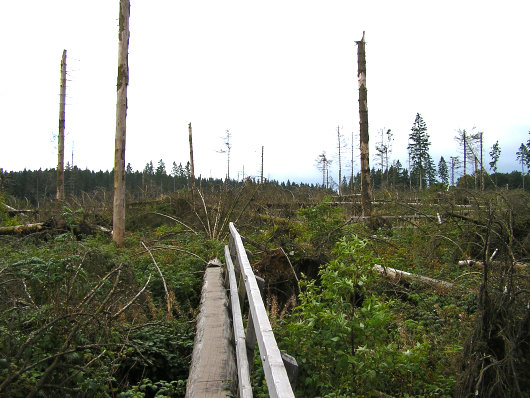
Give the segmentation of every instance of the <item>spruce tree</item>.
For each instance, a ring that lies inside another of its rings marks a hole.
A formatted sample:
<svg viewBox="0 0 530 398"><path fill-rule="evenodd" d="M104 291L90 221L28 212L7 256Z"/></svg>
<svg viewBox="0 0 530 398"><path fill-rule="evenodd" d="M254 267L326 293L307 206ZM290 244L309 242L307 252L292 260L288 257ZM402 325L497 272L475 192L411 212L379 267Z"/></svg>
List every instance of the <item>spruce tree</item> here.
<svg viewBox="0 0 530 398"><path fill-rule="evenodd" d="M439 161L438 166L438 174L440 178L441 182L445 183L443 184L448 184L449 182L449 178L448 167L446 162L443 156L442 156Z"/></svg>
<svg viewBox="0 0 530 398"><path fill-rule="evenodd" d="M432 161L429 154L429 149L430 145L429 136L427 132L427 127L423 119L419 113L417 114L409 136L409 141L408 148L411 164L411 172L418 176L418 184L420 190L424 188L426 177L426 169L430 172Z"/></svg>
<svg viewBox="0 0 530 398"><path fill-rule="evenodd" d="M517 159L521 165L522 187L523 191L525 188L525 164L528 170L530 157L530 152L526 145L522 142L521 144L517 152L516 151Z"/></svg>
<svg viewBox="0 0 530 398"><path fill-rule="evenodd" d="M428 153L427 159L425 163L425 173L429 186L433 185L433 184L437 183L436 172L436 167L434 161L430 155Z"/></svg>

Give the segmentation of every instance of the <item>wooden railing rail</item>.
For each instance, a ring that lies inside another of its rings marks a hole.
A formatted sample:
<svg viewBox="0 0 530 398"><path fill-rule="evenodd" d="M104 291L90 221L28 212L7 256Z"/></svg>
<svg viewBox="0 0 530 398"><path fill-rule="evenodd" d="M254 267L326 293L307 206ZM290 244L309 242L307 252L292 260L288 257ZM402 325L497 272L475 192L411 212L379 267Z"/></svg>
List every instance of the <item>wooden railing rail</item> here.
<svg viewBox="0 0 530 398"><path fill-rule="evenodd" d="M225 255L227 270L226 285L229 286L232 312L234 336L238 373L239 397L252 397L252 391L250 381L250 371L254 358L254 346L257 341L270 397L295 397L284 362L296 369L296 362L293 357L280 353L265 308L258 283L250 265L241 237L234 225L230 222L230 243L225 248ZM245 295L248 299L249 313L246 335L244 329L242 315L242 306L245 302ZM239 286L237 282L237 273L239 273Z"/></svg>

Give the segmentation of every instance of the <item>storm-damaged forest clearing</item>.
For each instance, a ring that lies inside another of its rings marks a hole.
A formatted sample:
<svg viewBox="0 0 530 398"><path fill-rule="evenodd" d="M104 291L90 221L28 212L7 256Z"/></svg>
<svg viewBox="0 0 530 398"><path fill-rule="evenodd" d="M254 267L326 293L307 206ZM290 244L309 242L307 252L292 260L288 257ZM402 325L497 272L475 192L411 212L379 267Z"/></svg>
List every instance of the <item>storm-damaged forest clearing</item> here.
<svg viewBox="0 0 530 398"><path fill-rule="evenodd" d="M179 397L185 393L205 263L214 258L222 259L230 221L235 223L243 238L255 274L265 279L264 302L280 348L296 358L299 368L295 396L528 396L530 389L530 282L528 264L530 241L530 197L522 190L425 189L420 191L381 189L374 192L372 217L362 217L358 195L333 196L334 192L320 187L251 182L214 184L193 190L183 188L167 195L127 201L126 233L123 247L117 247L112 239L112 196L100 190L59 201L47 200L37 209L3 192L0 210L0 396L62 396ZM268 396L257 352L252 381L255 396Z"/></svg>
<svg viewBox="0 0 530 398"><path fill-rule="evenodd" d="M112 172L93 172L64 164L66 49L61 60L57 170L0 172L0 397L181 397L190 392L187 384L206 267L214 259L222 259L231 224L236 225L254 273L264 279L263 294L267 314L251 318L269 320L279 348L298 362L298 377L286 385L299 397L529 397L530 391L530 198L527 190L530 161L530 140L515 153L522 171L508 175L496 172L501 149L497 140L490 153L492 176L486 172L482 132L457 130L464 175L455 181L460 158L439 159L437 176L425 122L418 112L408 138L408 171L397 161L390 163L391 130L382 129L376 147L378 168L370 168L364 32L357 44L358 53L360 174L353 176L354 146L352 138L351 176L341 175L341 128L337 129L339 175L336 184L329 180L330 160L324 152L316 158L323 185L280 183L263 179L263 146L260 178L230 178L230 133L227 129L222 153L228 154L225 180L197 178L194 168L191 122L189 126L190 159L185 167L175 164L169 177L161 159L155 172L151 161L141 173L124 164L128 83L129 1L120 0L115 159ZM250 357L252 396L268 398L269 356L256 350ZM226 396L236 396L232 379L226 380ZM249 306L242 302L241 310L247 314Z"/></svg>

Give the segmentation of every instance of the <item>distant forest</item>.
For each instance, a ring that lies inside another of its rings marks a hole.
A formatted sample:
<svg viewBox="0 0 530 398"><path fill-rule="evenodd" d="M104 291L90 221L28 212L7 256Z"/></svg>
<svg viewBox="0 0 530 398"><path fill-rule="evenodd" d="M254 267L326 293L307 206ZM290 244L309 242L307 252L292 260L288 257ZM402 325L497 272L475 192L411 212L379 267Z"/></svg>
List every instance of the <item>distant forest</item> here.
<svg viewBox="0 0 530 398"><path fill-rule="evenodd" d="M189 163L183 166L174 162L171 171L167 172L162 160L155 169L152 162L147 163L143 171L133 171L129 164L126 168L126 187L129 200L138 200L155 197L177 191L190 186L190 172ZM33 206L38 206L40 202L55 198L56 191L56 169L46 169L3 172L0 168L0 191L15 198L28 200ZM100 190L113 193L113 171L99 171L83 170L67 164L65 168L65 192L67 197L78 196ZM378 169L371 169L372 189L410 190L418 188L414 174L410 176L408 170L401 167L393 165L386 170ZM497 187L519 189L523 187L522 172L514 171L510 173L495 173L484 177L484 189L493 189ZM337 190L337 184L331 176L326 176L320 184L268 181L286 188L304 187ZM353 176L342 177L342 194L357 193L360 189L360 173ZM459 178L455 183L459 188L480 189L480 176L472 174ZM224 179L203 178L197 177L194 185L207 189L224 185ZM428 185L438 190L445 188L438 180L431 180ZM525 174L525 188L530 187L530 177ZM230 180L229 184L236 186L243 181ZM245 181L259 183L257 179L246 178Z"/></svg>

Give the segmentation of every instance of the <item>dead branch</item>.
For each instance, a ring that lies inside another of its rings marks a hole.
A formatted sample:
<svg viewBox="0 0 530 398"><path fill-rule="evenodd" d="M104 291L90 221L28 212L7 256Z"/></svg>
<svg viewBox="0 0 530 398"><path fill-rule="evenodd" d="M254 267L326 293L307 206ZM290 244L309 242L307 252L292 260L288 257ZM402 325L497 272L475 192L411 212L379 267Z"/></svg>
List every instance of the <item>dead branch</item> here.
<svg viewBox="0 0 530 398"><path fill-rule="evenodd" d="M294 276L297 282L297 288L299 293L300 293L299 280L297 276L294 268L288 256L284 250L283 247L280 246L280 249L286 258L290 266Z"/></svg>
<svg viewBox="0 0 530 398"><path fill-rule="evenodd" d="M165 293L167 306L168 316L172 315L171 314L171 302L168 291L166 282L164 277L154 257L149 249L145 244L144 242L141 242L142 246L146 249L150 256L156 269L162 280Z"/></svg>
<svg viewBox="0 0 530 398"><path fill-rule="evenodd" d="M268 254L268 253L272 252L269 249L257 242L249 238L242 235L241 236L243 242L246 242L259 249Z"/></svg>
<svg viewBox="0 0 530 398"><path fill-rule="evenodd" d="M128 303L120 310L113 315L113 318L115 318L122 314L130 305L132 305L135 300L144 292L147 287L148 283L149 283L151 278L151 274L150 274L147 281L142 289L134 296L132 300Z"/></svg>
<svg viewBox="0 0 530 398"><path fill-rule="evenodd" d="M165 250L163 249L173 250L185 253L192 256L197 258L204 262L204 264L208 264L208 261L207 261L201 257L194 253L184 249L179 248L175 246L165 245L158 245L151 249L154 250Z"/></svg>
<svg viewBox="0 0 530 398"><path fill-rule="evenodd" d="M76 307L76 310L82 306L83 305L89 302L97 291L98 290L103 286L105 280L106 280L114 273L118 271L120 271L124 264L120 264L120 265L109 272L101 279L98 283L81 301Z"/></svg>
<svg viewBox="0 0 530 398"><path fill-rule="evenodd" d="M210 237L212 236L212 232L210 224L209 216L204 197L200 189L196 189L199 195L200 196L204 211L207 224L205 225L201 218L200 218L196 212L195 213L198 218L203 225L208 236Z"/></svg>
<svg viewBox="0 0 530 398"><path fill-rule="evenodd" d="M7 211L10 216L14 216L20 214L25 215L29 213L33 213L37 212L35 210L27 209L19 210L12 207L4 203L2 203L2 205Z"/></svg>
<svg viewBox="0 0 530 398"><path fill-rule="evenodd" d="M189 226L176 218L162 213L155 212L150 214L155 214L160 216L168 218L176 222L195 234L196 235L198 235L198 233L193 229Z"/></svg>

